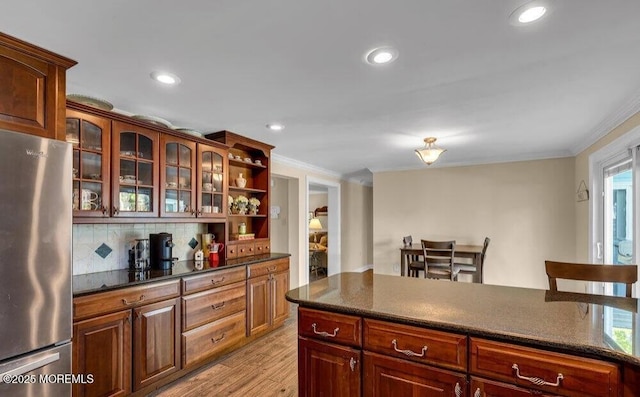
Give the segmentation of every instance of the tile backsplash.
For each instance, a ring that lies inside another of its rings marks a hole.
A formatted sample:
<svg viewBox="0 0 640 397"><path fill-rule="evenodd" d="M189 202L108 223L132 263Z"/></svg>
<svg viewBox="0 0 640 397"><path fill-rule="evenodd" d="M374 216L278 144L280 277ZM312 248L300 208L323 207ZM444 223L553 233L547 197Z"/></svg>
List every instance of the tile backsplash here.
<svg viewBox="0 0 640 397"><path fill-rule="evenodd" d="M128 268L128 250L134 239L141 238L148 238L149 234L165 232L172 234L174 243L173 256L183 260L192 259L196 250L201 249L200 242L200 235L207 232L207 224L188 223L186 224L103 224L73 225L73 274L75 275Z"/></svg>

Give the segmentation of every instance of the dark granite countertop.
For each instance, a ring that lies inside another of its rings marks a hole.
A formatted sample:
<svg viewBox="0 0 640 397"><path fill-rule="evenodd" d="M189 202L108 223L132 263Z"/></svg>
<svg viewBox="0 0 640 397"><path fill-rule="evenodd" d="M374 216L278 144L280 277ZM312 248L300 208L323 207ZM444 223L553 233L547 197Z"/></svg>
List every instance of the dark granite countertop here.
<svg viewBox="0 0 640 397"><path fill-rule="evenodd" d="M640 365L640 348L637 337L631 337L625 351L611 340L612 329L604 324L615 316L617 321L625 321L634 336L640 331L640 321L638 299L631 298L602 297L584 294L558 293L542 290L373 274L371 271L362 273L340 273L287 292L287 299L304 307L313 308L456 332L591 357L601 358Z"/></svg>
<svg viewBox="0 0 640 397"><path fill-rule="evenodd" d="M234 267L243 266L264 261L289 257L291 254L279 253L269 253L239 258L229 259L225 261L221 261L220 265L216 267L210 267L208 261L204 261L202 269L196 269L195 261L191 260L185 261L177 261L171 270L152 270L144 272L133 272L126 269L92 273L73 276L73 296L80 296L94 293L123 288L145 283L161 281L181 277L226 269Z"/></svg>

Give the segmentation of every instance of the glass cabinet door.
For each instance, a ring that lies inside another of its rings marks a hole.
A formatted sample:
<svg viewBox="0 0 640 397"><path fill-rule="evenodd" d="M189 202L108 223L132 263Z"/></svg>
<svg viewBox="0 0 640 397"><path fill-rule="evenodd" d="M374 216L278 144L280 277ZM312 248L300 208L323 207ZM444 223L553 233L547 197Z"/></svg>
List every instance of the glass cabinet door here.
<svg viewBox="0 0 640 397"><path fill-rule="evenodd" d="M113 148L114 176L113 180L114 192L114 216L152 216L157 215L156 195L157 175L157 161L158 133L127 125L123 123L116 123L118 129L114 128L115 136Z"/></svg>
<svg viewBox="0 0 640 397"><path fill-rule="evenodd" d="M225 162L226 156L224 152L199 143L199 179L198 212L198 216L203 217L216 217L225 216L226 212L225 203L226 203L223 183L225 178L224 173L226 167Z"/></svg>
<svg viewBox="0 0 640 397"><path fill-rule="evenodd" d="M109 156L110 122L104 119L72 110L67 110L66 127L66 141L73 145L73 182L72 203L74 216L91 217L101 217L109 215Z"/></svg>
<svg viewBox="0 0 640 397"><path fill-rule="evenodd" d="M195 186L195 169L196 163L195 159L196 149L195 143L166 135L162 135L161 144L163 157L161 161L162 174L161 177L161 216L195 217L196 213L195 208L195 198L193 193Z"/></svg>

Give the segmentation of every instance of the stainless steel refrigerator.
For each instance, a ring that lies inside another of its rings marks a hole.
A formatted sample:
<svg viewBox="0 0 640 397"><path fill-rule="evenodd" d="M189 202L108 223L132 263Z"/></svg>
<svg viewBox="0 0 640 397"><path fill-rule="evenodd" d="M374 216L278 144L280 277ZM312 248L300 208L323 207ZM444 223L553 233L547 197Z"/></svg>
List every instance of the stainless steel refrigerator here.
<svg viewBox="0 0 640 397"><path fill-rule="evenodd" d="M46 139L19 133L0 130L0 396L58 397L71 395L71 378L50 376L71 374L72 302L71 278L72 274L71 255L72 193L72 148L68 143Z"/></svg>

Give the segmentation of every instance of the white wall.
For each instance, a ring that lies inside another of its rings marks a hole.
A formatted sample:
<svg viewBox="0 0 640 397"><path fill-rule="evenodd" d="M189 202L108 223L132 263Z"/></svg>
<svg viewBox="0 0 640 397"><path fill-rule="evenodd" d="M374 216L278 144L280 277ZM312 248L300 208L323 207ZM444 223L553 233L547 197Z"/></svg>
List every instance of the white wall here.
<svg viewBox="0 0 640 397"><path fill-rule="evenodd" d="M411 171L383 172L374 174L373 205L373 260L375 273L398 274L393 265L400 262L399 248L403 236L412 235L414 241L423 238L438 240L454 239L460 244L482 244L486 235L492 239L487 254L484 277L485 283L547 289L548 284L544 266L544 259L575 260L575 215L574 158L557 159L447 168L435 168Z"/></svg>
<svg viewBox="0 0 640 397"><path fill-rule="evenodd" d="M270 237L271 251L286 253L290 252L289 245L289 194L289 183L288 179L279 177L272 177L272 184L270 194L270 200L271 206L276 206L280 207L280 212L277 218L271 218L270 223Z"/></svg>

